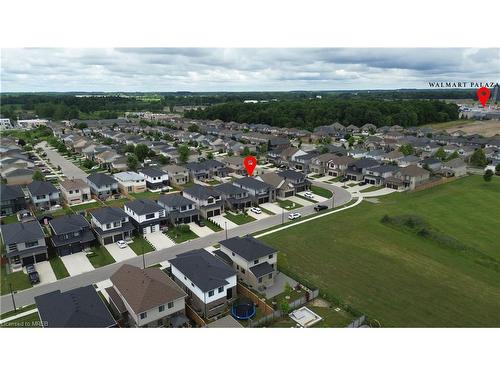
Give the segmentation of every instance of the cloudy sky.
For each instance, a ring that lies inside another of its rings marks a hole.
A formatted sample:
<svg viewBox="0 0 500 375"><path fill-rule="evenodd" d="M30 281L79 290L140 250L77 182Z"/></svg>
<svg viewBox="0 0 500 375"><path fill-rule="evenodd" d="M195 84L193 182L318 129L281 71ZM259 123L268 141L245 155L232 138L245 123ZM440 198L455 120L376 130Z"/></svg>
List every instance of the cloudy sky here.
<svg viewBox="0 0 500 375"><path fill-rule="evenodd" d="M49 49L38 48L34 49L1 49L1 92L46 91L265 91L412 88L427 88L429 81L459 81L500 82L500 49L261 49L183 49L161 48L141 49Z"/></svg>

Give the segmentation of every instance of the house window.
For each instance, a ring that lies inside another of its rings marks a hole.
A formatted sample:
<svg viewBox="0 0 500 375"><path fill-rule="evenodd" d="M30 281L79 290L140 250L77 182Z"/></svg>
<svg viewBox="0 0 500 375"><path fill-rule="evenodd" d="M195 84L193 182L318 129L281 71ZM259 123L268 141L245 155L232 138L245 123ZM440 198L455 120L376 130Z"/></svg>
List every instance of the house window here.
<svg viewBox="0 0 500 375"><path fill-rule="evenodd" d="M232 252L232 256L235 256L235 254L236 253Z"/></svg>
<svg viewBox="0 0 500 375"><path fill-rule="evenodd" d="M224 287L219 287L218 289L218 293L223 293L224 289Z"/></svg>
<svg viewBox="0 0 500 375"><path fill-rule="evenodd" d="M184 276L184 279L187 280L187 278L188 277Z"/></svg>
<svg viewBox="0 0 500 375"><path fill-rule="evenodd" d="M211 297L214 295L214 290L208 292L208 296Z"/></svg>
<svg viewBox="0 0 500 375"><path fill-rule="evenodd" d="M26 242L25 245L26 249L27 248L33 247L38 245L38 241L29 241L31 242Z"/></svg>
<svg viewBox="0 0 500 375"><path fill-rule="evenodd" d="M194 287L194 283L191 283L191 286Z"/></svg>
<svg viewBox="0 0 500 375"><path fill-rule="evenodd" d="M254 263L254 264L258 264L259 262L259 260L255 260Z"/></svg>
<svg viewBox="0 0 500 375"><path fill-rule="evenodd" d="M174 307L174 302L169 302L168 305L168 309L170 309Z"/></svg>
<svg viewBox="0 0 500 375"><path fill-rule="evenodd" d="M145 312L141 313L140 314L140 319L145 319L147 317L147 313Z"/></svg>
<svg viewBox="0 0 500 375"><path fill-rule="evenodd" d="M259 283L262 283L262 278L261 276L258 280Z"/></svg>
<svg viewBox="0 0 500 375"><path fill-rule="evenodd" d="M145 216L146 220L152 219L156 216L155 215L153 212L152 214L148 214Z"/></svg>
<svg viewBox="0 0 500 375"><path fill-rule="evenodd" d="M107 224L106 225L106 229L110 229L111 228L111 224L109 223Z"/></svg>
<svg viewBox="0 0 500 375"><path fill-rule="evenodd" d="M159 308L159 312L163 312L165 309L165 305L160 305Z"/></svg>
<svg viewBox="0 0 500 375"><path fill-rule="evenodd" d="M245 273L245 269L241 268L241 271L244 275Z"/></svg>
<svg viewBox="0 0 500 375"><path fill-rule="evenodd" d="M127 189L128 192L132 192L133 191L131 186L128 186Z"/></svg>
<svg viewBox="0 0 500 375"><path fill-rule="evenodd" d="M273 254L270 254L268 258L271 259L273 258Z"/></svg>
<svg viewBox="0 0 500 375"><path fill-rule="evenodd" d="M269 279L272 279L273 275L271 272L268 276Z"/></svg>

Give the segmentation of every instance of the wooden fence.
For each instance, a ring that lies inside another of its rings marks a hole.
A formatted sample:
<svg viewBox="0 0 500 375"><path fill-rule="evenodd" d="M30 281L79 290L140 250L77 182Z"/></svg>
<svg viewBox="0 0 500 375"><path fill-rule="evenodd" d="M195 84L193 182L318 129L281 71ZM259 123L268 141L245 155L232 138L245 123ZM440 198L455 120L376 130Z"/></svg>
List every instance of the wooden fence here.
<svg viewBox="0 0 500 375"><path fill-rule="evenodd" d="M263 311L265 315L272 314L275 310L270 306L257 295L254 293L249 289L239 283L237 285L237 291L238 295L242 295L248 298L253 302Z"/></svg>
<svg viewBox="0 0 500 375"><path fill-rule="evenodd" d="M421 191L450 182L451 182L457 179L457 177L444 178L444 177L439 179L425 183L416 186L413 192Z"/></svg>
<svg viewBox="0 0 500 375"><path fill-rule="evenodd" d="M185 306L186 316L192 320L198 325L201 327L202 327L206 326L206 322L188 305L186 304Z"/></svg>

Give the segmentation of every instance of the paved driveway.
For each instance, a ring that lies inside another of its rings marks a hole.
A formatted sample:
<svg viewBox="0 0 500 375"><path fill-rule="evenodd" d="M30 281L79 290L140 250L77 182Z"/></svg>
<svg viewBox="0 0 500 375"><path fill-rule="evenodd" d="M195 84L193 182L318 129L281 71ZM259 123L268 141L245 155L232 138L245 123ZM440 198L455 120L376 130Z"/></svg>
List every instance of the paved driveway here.
<svg viewBox="0 0 500 375"><path fill-rule="evenodd" d="M79 168L73 163L65 158L53 149L48 147L47 143L44 141L36 145L36 147L41 147L46 153L48 158L54 166L61 166L62 173L68 178L79 178L85 180L87 175L84 171Z"/></svg>
<svg viewBox="0 0 500 375"><path fill-rule="evenodd" d="M68 255L61 257L61 261L62 260L69 274L73 276L77 275L94 270L94 268L88 259L84 252L79 252L74 254Z"/></svg>
<svg viewBox="0 0 500 375"><path fill-rule="evenodd" d="M47 284L56 281L57 279L54 273L49 261L44 261L35 264L36 269L39 274L40 281L40 285L43 284Z"/></svg>
<svg viewBox="0 0 500 375"><path fill-rule="evenodd" d="M282 208L277 205L273 203L264 203L259 206L261 207L276 214L281 214L282 212Z"/></svg>
<svg viewBox="0 0 500 375"><path fill-rule="evenodd" d="M208 220L211 220L217 224L223 229L226 229L225 224L227 221L227 229L232 229L237 227L238 225L226 218L221 215L217 215L217 216L212 217Z"/></svg>
<svg viewBox="0 0 500 375"><path fill-rule="evenodd" d="M271 216L264 212L262 212L259 214L257 214L251 211L252 210L247 210L248 215L256 219L257 220L259 220L270 217Z"/></svg>
<svg viewBox="0 0 500 375"><path fill-rule="evenodd" d="M319 203L323 202L328 200L328 198L323 197L319 195L312 193L311 191L311 194L313 194L313 198L312 199L317 201ZM305 193L301 193L296 196L300 198ZM312 204L312 202L307 202L310 204Z"/></svg>
<svg viewBox="0 0 500 375"><path fill-rule="evenodd" d="M175 242L161 232L153 232L155 233L146 234L145 237L147 241L151 243L151 244L156 250L163 249L170 247L175 245Z"/></svg>
<svg viewBox="0 0 500 375"><path fill-rule="evenodd" d="M105 247L111 255L115 260L117 262L132 258L137 256L137 255L128 245L124 248L120 248L116 243L111 243L113 244L105 245Z"/></svg>
<svg viewBox="0 0 500 375"><path fill-rule="evenodd" d="M199 237L203 237L214 233L214 231L207 226L201 227L195 223L190 223L188 224L192 232L193 232Z"/></svg>
<svg viewBox="0 0 500 375"><path fill-rule="evenodd" d="M315 203L308 201L304 199L299 196L292 196L287 198L285 198L291 201L299 204L303 206L306 206L315 204Z"/></svg>

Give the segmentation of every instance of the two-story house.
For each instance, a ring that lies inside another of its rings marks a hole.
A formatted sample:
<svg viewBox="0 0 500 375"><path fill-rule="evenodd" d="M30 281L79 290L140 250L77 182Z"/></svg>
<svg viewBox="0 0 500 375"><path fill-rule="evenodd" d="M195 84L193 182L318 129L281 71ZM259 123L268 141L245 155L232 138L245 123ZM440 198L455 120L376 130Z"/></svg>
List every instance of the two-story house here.
<svg viewBox="0 0 500 375"><path fill-rule="evenodd" d="M99 242L103 245L107 245L122 240L131 240L135 226L129 221L129 217L122 208L112 207L104 207L90 211L91 219L91 225Z"/></svg>
<svg viewBox="0 0 500 375"><path fill-rule="evenodd" d="M241 188L247 191L252 199L253 203L258 205L263 203L272 202L276 201L276 190L273 186L266 183L255 178L249 177L244 177L233 181L233 185Z"/></svg>
<svg viewBox="0 0 500 375"><path fill-rule="evenodd" d="M38 209L45 209L49 210L56 205L60 205L60 195L59 190L54 187L54 185L49 182L43 181L34 181L27 186L28 193L32 203Z"/></svg>
<svg viewBox="0 0 500 375"><path fill-rule="evenodd" d="M282 170L277 172L279 176L285 179L286 183L293 187L295 193L303 192L310 189L311 183L306 177L307 176L303 173L291 170Z"/></svg>
<svg viewBox="0 0 500 375"><path fill-rule="evenodd" d="M392 177L400 168L397 166L389 164L385 164L387 165L383 165L372 167L366 168L364 176L364 181L368 184L377 186L381 186L385 185L385 181L388 177Z"/></svg>
<svg viewBox="0 0 500 375"><path fill-rule="evenodd" d="M87 181L91 189L91 193L101 200L104 200L111 196L118 195L119 193L118 186L118 182L113 178L103 173L94 173L87 176Z"/></svg>
<svg viewBox="0 0 500 375"><path fill-rule="evenodd" d="M110 278L113 286L105 289L110 298L110 304L113 311L127 327L179 327L188 322L185 313L185 298L187 294L159 268L150 268L142 269L125 263Z"/></svg>
<svg viewBox="0 0 500 375"><path fill-rule="evenodd" d="M315 151L310 151L312 152L298 152L293 155L289 164L291 168L302 171L305 173L309 173L310 171L310 165L313 159L319 155L319 152ZM303 150L298 150L301 151Z"/></svg>
<svg viewBox="0 0 500 375"><path fill-rule="evenodd" d="M183 196L194 202L201 215L205 218L208 218L219 215L224 211L223 201L220 193L214 189L203 185L195 184L183 190Z"/></svg>
<svg viewBox="0 0 500 375"><path fill-rule="evenodd" d="M329 176L337 177L344 176L348 168L354 164L355 159L349 156L337 156L328 162L328 167L327 172Z"/></svg>
<svg viewBox="0 0 500 375"><path fill-rule="evenodd" d="M237 295L237 278L236 271L220 259L203 249L197 249L181 254L170 260L172 278L188 295L187 302L198 314L204 317L209 318L219 314L227 310Z"/></svg>
<svg viewBox="0 0 500 375"><path fill-rule="evenodd" d="M168 173L159 169L150 167L142 169L139 173L145 180L147 189L154 191L160 190L168 185L169 178L168 177Z"/></svg>
<svg viewBox="0 0 500 375"><path fill-rule="evenodd" d="M349 180L358 181L362 181L366 172L367 168L372 168L380 165L380 162L373 159L365 158L357 160L346 170L346 176Z"/></svg>
<svg viewBox="0 0 500 375"><path fill-rule="evenodd" d="M222 163L216 160L210 160L210 159L202 162L190 163L186 164L186 168L188 169L191 179L205 180L210 179L216 176L219 177L223 177L227 176L228 168Z"/></svg>
<svg viewBox="0 0 500 375"><path fill-rule="evenodd" d="M91 196L90 188L84 180L80 179L67 179L60 182L60 189L63 200L69 205L80 204L90 200Z"/></svg>
<svg viewBox="0 0 500 375"><path fill-rule="evenodd" d="M235 156L229 156L225 158L224 158L223 162L227 168L228 168L230 173L234 173L240 175L245 175L246 177L247 173L244 164L244 159L243 157Z"/></svg>
<svg viewBox="0 0 500 375"><path fill-rule="evenodd" d="M243 237L234 237L220 242L221 248L214 253L236 270L238 274L237 278L258 291L273 285L277 269L277 259L278 251L250 236Z"/></svg>
<svg viewBox="0 0 500 375"><path fill-rule="evenodd" d="M247 190L241 188L230 183L226 183L215 186L214 188L221 196L224 203L225 208L230 210L235 211L243 210L252 206L252 199L249 194Z"/></svg>
<svg viewBox="0 0 500 375"><path fill-rule="evenodd" d="M90 225L84 217L84 216L77 214L70 215L66 215L55 218L49 222L52 235L50 239L52 245L60 257L61 256L69 255L91 248L95 242L95 238Z"/></svg>
<svg viewBox="0 0 500 375"><path fill-rule="evenodd" d="M161 169L166 172L168 176L169 184L172 186L180 186L186 184L189 180L189 171L184 167L174 164L165 166Z"/></svg>
<svg viewBox="0 0 500 375"><path fill-rule="evenodd" d="M430 177L430 172L426 170L415 165L411 165L400 169L394 176L395 177L403 182L402 186L404 189L413 190L418 186L428 181ZM401 186L398 187L401 188Z"/></svg>
<svg viewBox="0 0 500 375"><path fill-rule="evenodd" d="M43 231L41 226L38 221L32 221L28 222L22 223L21 222L3 225L0 228L3 243L5 247L5 253L11 265L20 265L24 266L30 264L47 260L47 248Z"/></svg>
<svg viewBox="0 0 500 375"><path fill-rule="evenodd" d="M125 172L120 172L113 175L114 179L118 182L118 188L122 194L139 193L146 191L146 182L144 176L138 173L131 171L123 171Z"/></svg>
<svg viewBox="0 0 500 375"><path fill-rule="evenodd" d="M179 194L169 194L165 195L161 195L158 200L157 203L165 209L166 216L169 221L171 225L186 224L199 221L199 212L196 206L195 202Z"/></svg>
<svg viewBox="0 0 500 375"><path fill-rule="evenodd" d="M159 231L161 225L166 222L165 209L153 200L147 199L138 199L125 203L124 210L130 218L130 220L136 229L138 233L143 235Z"/></svg>
<svg viewBox="0 0 500 375"><path fill-rule="evenodd" d="M332 153L327 153L319 155L311 159L311 162L309 166L311 174L312 173L314 173L319 175L323 175L327 173L328 165L329 162L336 157L336 155Z"/></svg>
<svg viewBox="0 0 500 375"><path fill-rule="evenodd" d="M27 204L25 196L23 191L20 186L12 186L1 184L0 187L0 215L1 217L15 214L19 211L27 208Z"/></svg>

